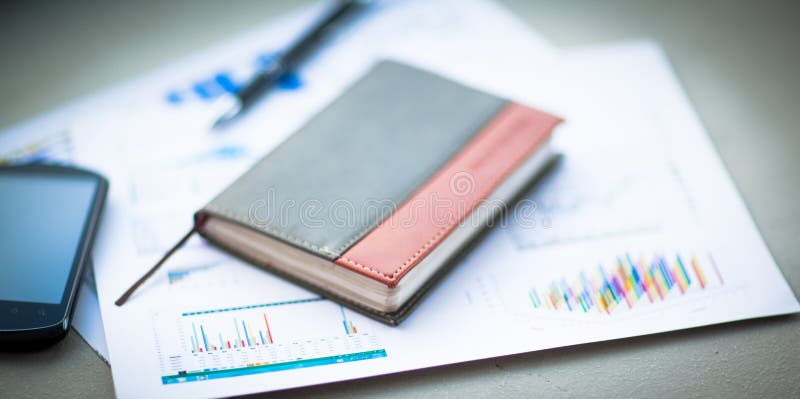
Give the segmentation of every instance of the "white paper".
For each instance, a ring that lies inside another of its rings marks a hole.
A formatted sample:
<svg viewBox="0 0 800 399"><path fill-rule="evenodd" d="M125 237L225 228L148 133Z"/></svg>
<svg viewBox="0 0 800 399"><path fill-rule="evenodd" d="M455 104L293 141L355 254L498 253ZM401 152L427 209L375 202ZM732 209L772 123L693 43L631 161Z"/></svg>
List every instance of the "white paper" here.
<svg viewBox="0 0 800 399"><path fill-rule="evenodd" d="M316 353L310 362L339 361L356 376L373 366L349 359L386 355L385 347L369 330L386 328L329 302L313 300L317 296L229 258L195 238L122 309L111 302L190 227L192 213L266 152L337 95L379 59L388 57L402 60L503 95L546 108L558 100L555 51L542 39L529 33L520 22L494 4L477 1L417 1L384 4L300 71L301 88L274 92L258 107L224 133L209 133L213 104L200 98L218 91L220 71L235 80L250 73L257 58L283 46L319 9L281 21L140 80L110 94L109 107L75 122L78 134L77 155L83 164L106 173L112 185L101 233L95 245L96 273L113 368L120 396L141 392L140 382L127 379L129 367L155 372L176 359L153 357L149 351L129 350L141 338L170 352L177 314L186 313L183 304L206 305L202 309L238 308L240 304L293 302L286 308L270 306L270 317L277 325L274 356L281 359L302 357L302 353ZM307 323L324 319L339 320L312 334L331 348L321 350L316 340L310 347L287 345L279 340L296 339L311 327ZM283 387L331 379L304 375L281 382ZM192 325L192 331L200 329L194 345L203 337L204 347L212 337L220 347L233 337L203 336L203 327ZM196 395L228 395L234 392L222 386ZM345 329L344 317L358 334L337 337ZM229 360L240 365L265 361L245 357ZM198 290L190 287L204 276L215 276ZM268 389L264 386L239 389L242 393ZM208 295L221 287L231 292ZM187 321L179 326L185 333L191 324ZM154 329L165 335L155 342ZM186 384L168 384L184 391ZM180 378L166 378L156 382L172 382ZM181 279L169 278L175 274L188 276ZM258 329L257 320L246 320ZM312 376L321 372L309 367ZM253 310L236 309L237 314ZM297 317L297 310L309 317Z"/></svg>
<svg viewBox="0 0 800 399"><path fill-rule="evenodd" d="M104 361L109 362L108 351L106 343L103 325L94 277L93 267L90 265L88 269L84 272L78 295L72 320L72 325L76 330Z"/></svg>
<svg viewBox="0 0 800 399"><path fill-rule="evenodd" d="M77 122L76 156L85 164L103 170L112 180L111 195L95 254L97 280L118 396L226 396L337 381L490 357L798 311L798 304L773 261L662 53L651 43L637 43L571 53L560 67L569 81L554 75L552 50L504 12L482 2L458 2L457 12L435 12L444 3L418 2L385 11L392 23L375 24L383 30L359 36L389 44L376 49L369 43L350 44L345 37L300 73L301 88L275 93L225 135L207 133L207 103L184 90L196 81L215 74L224 65L246 69L248 59L265 50L246 37L109 93L115 108ZM192 212L354 80L376 57L390 56L563 115L568 121L557 133L555 145L565 154L560 166L529 196L539 204L532 223L514 223L496 230L453 271L400 327L386 327L193 240L121 309L111 303L190 226ZM564 282L571 287L582 271L590 281L602 272L609 274L629 257L646 272L662 256L668 270L679 270L674 261L680 257L688 279L651 285L653 298L622 298L615 307L600 306L596 297L587 310L546 297ZM299 14L266 28L254 39L274 38L279 42L308 17ZM243 341L242 348L212 349ZM409 20L427 22L412 30Z"/></svg>
<svg viewBox="0 0 800 399"><path fill-rule="evenodd" d="M223 90L217 79L221 76L240 82L269 60L329 5L320 3L254 30L176 63L156 73L151 73L70 103L60 108L6 129L0 135L0 164L40 162L86 165L87 160L74 158L73 131L77 122L120 111L130 113L128 106L137 107L140 118L155 109L155 117L162 130L171 124L176 130L189 133L164 146L167 157L179 152L174 146L190 134L189 129L205 130L217 114L209 106L214 102L202 96L218 97ZM509 18L507 12L488 3L474 1L459 3L450 0L428 6L418 1L410 6L396 6L390 2L382 2L380 23L373 23L368 35L348 35L349 45L327 52L337 54L334 61L323 62L325 72L311 75L322 75L311 97L316 104L324 104L366 68L390 46L392 51L385 56L401 57L411 62L416 57L425 65L426 54L442 46L418 47L431 34L452 42L465 28L463 17L474 19L483 14L509 26L496 29L498 35L523 29L519 21ZM206 196L190 193L200 199L219 190L210 180L220 165L226 171L216 183L224 185L231 176L236 176L232 163L244 167L294 128L292 126L273 127L268 141L249 143L236 142L230 146L205 143L211 149L199 157L212 161L171 170L173 181L191 180L203 175L203 183L186 181L186 185L204 188ZM180 196L170 208L160 201L142 207L136 218L161 220L157 225L133 229L135 243L156 252L170 243L175 233L185 227L185 218L162 218L175 210L186 211ZM77 300L73 326L106 362L108 357L95 288L84 281ZM267 118L271 122L296 124L313 113L314 104L308 102L309 95L295 100L281 101L268 107L269 113L260 110L255 122L235 126L233 130L245 128ZM528 35L522 38L529 51L549 59L554 51L541 37ZM461 59L475 67L487 67L479 61L483 54L461 47ZM106 152L127 146L122 141L98 150ZM505 48L497 48L496 54L515 51L512 39ZM149 180L148 172L144 170L132 184ZM180 106L171 107L163 114L165 104L180 102ZM117 131L121 128L112 121L107 131ZM347 60L344 70L336 67L341 59ZM436 70L436 62L426 66ZM478 43L487 39L474 37ZM411 30L409 20L417 27ZM115 119L106 115L104 121ZM459 67L450 72L459 73Z"/></svg>

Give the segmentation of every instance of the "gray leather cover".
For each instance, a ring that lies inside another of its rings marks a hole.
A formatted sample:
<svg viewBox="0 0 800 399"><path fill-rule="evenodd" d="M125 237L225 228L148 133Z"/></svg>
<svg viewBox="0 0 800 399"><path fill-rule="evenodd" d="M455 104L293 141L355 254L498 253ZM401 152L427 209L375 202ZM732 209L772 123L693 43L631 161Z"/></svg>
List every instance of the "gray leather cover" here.
<svg viewBox="0 0 800 399"><path fill-rule="evenodd" d="M505 104L505 100L471 89L425 71L391 61L383 61L375 66L363 77L298 131L267 155L204 208L205 212L240 223L331 260L338 257L378 224L406 199L480 130Z"/></svg>

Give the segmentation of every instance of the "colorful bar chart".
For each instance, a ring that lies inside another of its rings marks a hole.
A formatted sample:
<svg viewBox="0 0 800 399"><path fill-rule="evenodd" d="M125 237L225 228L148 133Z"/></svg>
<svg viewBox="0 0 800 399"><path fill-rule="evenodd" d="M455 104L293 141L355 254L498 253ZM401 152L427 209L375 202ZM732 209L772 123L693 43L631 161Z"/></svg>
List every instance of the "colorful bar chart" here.
<svg viewBox="0 0 800 399"><path fill-rule="evenodd" d="M346 334L356 334L359 332L358 331L357 327L353 324L352 320L348 320L343 307L340 304L340 309L342 317L342 323Z"/></svg>
<svg viewBox="0 0 800 399"><path fill-rule="evenodd" d="M248 325L245 321L241 321L241 326L236 318L233 319L233 327L236 332L236 337L223 337L222 333L218 333L218 341L214 341L206 335L205 327L201 324L199 326L199 336L197 326L192 322L193 337L191 335L192 349L192 353L200 353L226 349L244 348L242 347L266 345L274 343L266 314L266 312L262 313L265 329L253 329L252 325ZM253 333L257 330L257 334Z"/></svg>
<svg viewBox="0 0 800 399"><path fill-rule="evenodd" d="M724 281L711 254L703 264L697 256L684 256L680 254L667 255L654 255L648 258L641 256L635 258L628 253L617 257L615 263L608 265L598 265L594 271L589 273L582 272L570 282L565 278L553 281L543 290L531 289L527 294L533 308L572 312L597 312L608 315L621 307L631 309L643 301L647 303L663 302L669 298L684 295L691 291L700 291L707 290L711 284L723 285Z"/></svg>
<svg viewBox="0 0 800 399"><path fill-rule="evenodd" d="M157 333L162 369L162 384L171 384L217 378L224 378L296 368L318 366L386 357L386 353L373 335L359 327L364 319L339 305L319 297L314 297L242 306L183 312L176 317L166 317L158 323L161 327Z"/></svg>
<svg viewBox="0 0 800 399"><path fill-rule="evenodd" d="M232 349L266 345L275 343L267 312L263 310L260 314L261 318L253 323L232 317L232 326L235 336L223 336L222 332L215 336L218 340L212 339L207 333L207 328L202 324L192 323L191 348L191 353L200 353L226 349ZM207 313L226 312L247 309L323 301L323 297L291 301L287 301L257 305L238 308L231 308L187 313L183 316ZM339 305L339 309L342 319L342 324L346 334L358 334L358 329L352 320L348 319L343 306Z"/></svg>

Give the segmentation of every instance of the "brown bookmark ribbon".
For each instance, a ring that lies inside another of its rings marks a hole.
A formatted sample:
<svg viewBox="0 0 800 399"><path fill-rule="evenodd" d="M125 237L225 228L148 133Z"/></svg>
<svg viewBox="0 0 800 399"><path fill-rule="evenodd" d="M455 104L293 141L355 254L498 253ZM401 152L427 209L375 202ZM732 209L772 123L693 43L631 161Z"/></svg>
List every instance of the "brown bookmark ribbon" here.
<svg viewBox="0 0 800 399"><path fill-rule="evenodd" d="M195 217L195 222L191 230L185 234L181 240L165 253L159 261L138 280L114 303L118 306L121 306L128 301L128 300L140 286L144 284L168 259L190 239L193 234L199 231L205 220L205 214L200 213Z"/></svg>

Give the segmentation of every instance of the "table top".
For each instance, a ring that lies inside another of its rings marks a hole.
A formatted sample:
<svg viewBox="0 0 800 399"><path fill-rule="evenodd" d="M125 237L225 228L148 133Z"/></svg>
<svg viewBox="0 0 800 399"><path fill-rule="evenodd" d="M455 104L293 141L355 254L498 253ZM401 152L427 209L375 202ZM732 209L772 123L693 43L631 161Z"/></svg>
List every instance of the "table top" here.
<svg viewBox="0 0 800 399"><path fill-rule="evenodd" d="M731 1L682 2L630 1L542 1L508 0L503 2L526 22L564 48L642 37L653 38L663 45L776 260L796 295L800 292L800 174L800 111L800 78L800 56L795 39L800 37L800 3ZM521 396L531 393L553 397L594 396L610 393L625 395L800 397L800 316L794 315L734 323L615 341L569 347L399 374L281 392L278 397L331 396L419 397L446 394L456 396ZM230 2L154 2L141 3L5 2L0 6L0 129L76 98L144 72L254 26L306 2L302 1L263 2L238 0ZM73 330L65 340L44 351L27 354L0 354L0 397L113 397L110 369Z"/></svg>

